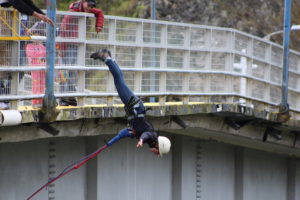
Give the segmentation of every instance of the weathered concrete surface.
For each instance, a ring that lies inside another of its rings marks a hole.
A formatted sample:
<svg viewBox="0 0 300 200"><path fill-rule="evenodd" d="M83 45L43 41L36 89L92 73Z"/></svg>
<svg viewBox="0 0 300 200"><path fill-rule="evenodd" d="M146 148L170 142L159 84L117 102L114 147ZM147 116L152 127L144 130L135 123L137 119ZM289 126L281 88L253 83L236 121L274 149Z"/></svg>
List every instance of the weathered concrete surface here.
<svg viewBox="0 0 300 200"><path fill-rule="evenodd" d="M162 106L155 104L146 105L153 109L147 112L148 117L156 129L174 134L185 135L207 139L212 139L236 145L290 155L300 156L300 137L298 137L300 131L299 126L298 113L291 112L292 117L289 122L282 124L277 122L277 113L262 111L258 111L252 108L242 106L235 104L210 104L196 103L184 105L181 103L175 103ZM60 113L56 121L50 125L60 131L56 137L68 137L89 136L107 134L115 134L121 129L126 127L125 113L122 106L107 107L103 106L96 106L92 107L70 107L60 108ZM53 136L38 127L38 110L27 110L22 110L23 124L15 127L0 127L0 142L4 143L9 142L16 142L32 140L44 138L52 138ZM281 131L282 140L278 140L269 135L266 142L261 142L268 126ZM173 116L178 116L187 126L186 130L173 120ZM237 122L242 122L242 126L237 130L228 123L228 119Z"/></svg>
<svg viewBox="0 0 300 200"><path fill-rule="evenodd" d="M152 109L147 112L147 116L159 117L175 115L182 115L205 114L219 114L240 117L244 117L255 118L255 119L268 121L272 123L279 123L278 118L279 116L277 112L272 112L262 109L263 105L254 107L256 108L243 106L239 104L232 104L210 103L193 103L185 104L178 102L180 103L166 103L165 105L161 105L158 103L145 103L146 107ZM59 113L56 121L65 121L81 119L92 118L113 118L124 117L125 113L122 105L117 105L109 107L104 105L100 106L96 106L73 107L58 107ZM33 109L30 107L25 107L19 111L23 112L22 113L22 123L31 123L38 122L38 109ZM300 113L290 111L291 119L287 122L283 125L300 128Z"/></svg>

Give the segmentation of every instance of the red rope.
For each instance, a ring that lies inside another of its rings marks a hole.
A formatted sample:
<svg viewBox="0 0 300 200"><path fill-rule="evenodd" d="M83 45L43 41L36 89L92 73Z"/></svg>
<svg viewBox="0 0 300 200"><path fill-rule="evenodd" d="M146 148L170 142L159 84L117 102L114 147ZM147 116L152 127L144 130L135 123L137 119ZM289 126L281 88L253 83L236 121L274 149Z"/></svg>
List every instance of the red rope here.
<svg viewBox="0 0 300 200"><path fill-rule="evenodd" d="M74 165L73 165L71 169L70 169L66 171L64 170L61 174L47 182L46 184L41 187L36 191L29 197L25 200L29 200L31 199L42 190L48 186L52 183L66 175L74 170L78 169L83 165L89 161L91 159L95 157L105 149L109 146L105 145L93 153L88 156L83 160L82 161L77 163L76 161ZM66 168L68 169L68 167Z"/></svg>

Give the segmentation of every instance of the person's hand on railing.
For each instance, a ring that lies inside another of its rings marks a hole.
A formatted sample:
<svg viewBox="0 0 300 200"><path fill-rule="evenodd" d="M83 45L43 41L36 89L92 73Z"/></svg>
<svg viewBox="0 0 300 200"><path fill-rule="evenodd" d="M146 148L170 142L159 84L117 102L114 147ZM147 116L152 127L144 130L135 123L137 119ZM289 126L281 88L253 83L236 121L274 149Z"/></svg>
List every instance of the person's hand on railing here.
<svg viewBox="0 0 300 200"><path fill-rule="evenodd" d="M34 16L47 23L53 26L54 26L54 22L49 18L45 15L35 12L33 12L33 16Z"/></svg>

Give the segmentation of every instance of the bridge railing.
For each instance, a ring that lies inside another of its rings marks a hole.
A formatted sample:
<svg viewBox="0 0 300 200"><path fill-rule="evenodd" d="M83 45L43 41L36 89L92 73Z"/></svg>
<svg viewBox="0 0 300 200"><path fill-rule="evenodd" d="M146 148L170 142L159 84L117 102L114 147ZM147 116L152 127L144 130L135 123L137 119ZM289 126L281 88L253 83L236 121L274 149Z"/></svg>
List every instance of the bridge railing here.
<svg viewBox="0 0 300 200"><path fill-rule="evenodd" d="M77 97L78 103L82 105L95 104L110 104L120 102L114 87L113 79L106 66L99 61L94 61L89 58L90 54L98 49L109 48L112 52L113 56L122 68L127 84L146 101L151 97L156 97L156 101L163 103L170 100L177 100L185 103L194 101L215 102L260 102L273 106L280 104L281 90L282 62L283 50L281 46L254 36L233 29L189 24L109 16L105 16L105 26L101 33L95 33L95 19L93 15L84 13L57 12L57 46L55 88L55 94L58 98L63 97ZM45 69L45 45L42 37L37 41L33 36L31 41L0 41L0 78L2 86L0 92L0 101L8 100L14 105L32 105L32 98L39 98L43 96L44 82L43 74ZM300 112L300 53L291 50L290 59L289 94L289 103L291 108ZM23 23L30 28L35 24L34 35L45 36L45 25L36 23L36 19L31 17L27 18L21 17ZM22 34L26 34L21 25L18 30Z"/></svg>

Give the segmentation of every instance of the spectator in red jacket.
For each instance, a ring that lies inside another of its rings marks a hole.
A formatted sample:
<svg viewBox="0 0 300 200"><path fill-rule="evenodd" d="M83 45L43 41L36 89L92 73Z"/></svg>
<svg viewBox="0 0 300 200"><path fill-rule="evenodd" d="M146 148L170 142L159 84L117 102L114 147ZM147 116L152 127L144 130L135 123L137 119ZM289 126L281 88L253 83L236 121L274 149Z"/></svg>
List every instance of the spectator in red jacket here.
<svg viewBox="0 0 300 200"><path fill-rule="evenodd" d="M69 11L74 12L84 12L93 13L96 18L95 30L97 33L102 31L104 23L104 16L102 10L95 8L96 4L95 0L80 0L73 3L69 5ZM78 17L70 15L65 15L63 19L60 27L59 36L65 38L70 38L77 39L79 35L79 24ZM60 54L62 58L62 64L67 65L78 65L78 48L76 44L70 43L59 43ZM63 83L62 81L60 84L60 92L63 93L76 92L76 85L77 75L76 71L68 71L64 73L67 81ZM73 97L69 97L65 98L60 98L60 105L67 106L71 105L73 106L77 105L77 100Z"/></svg>
<svg viewBox="0 0 300 200"><path fill-rule="evenodd" d="M74 12L85 12L92 13L94 14L96 18L95 31L97 32L101 32L104 24L104 16L102 10L95 8L96 4L95 0L81 0L73 3L69 5L69 11ZM62 21L62 23L60 29L60 36L62 37L77 38L78 36L78 18L74 16L69 15L65 15Z"/></svg>

